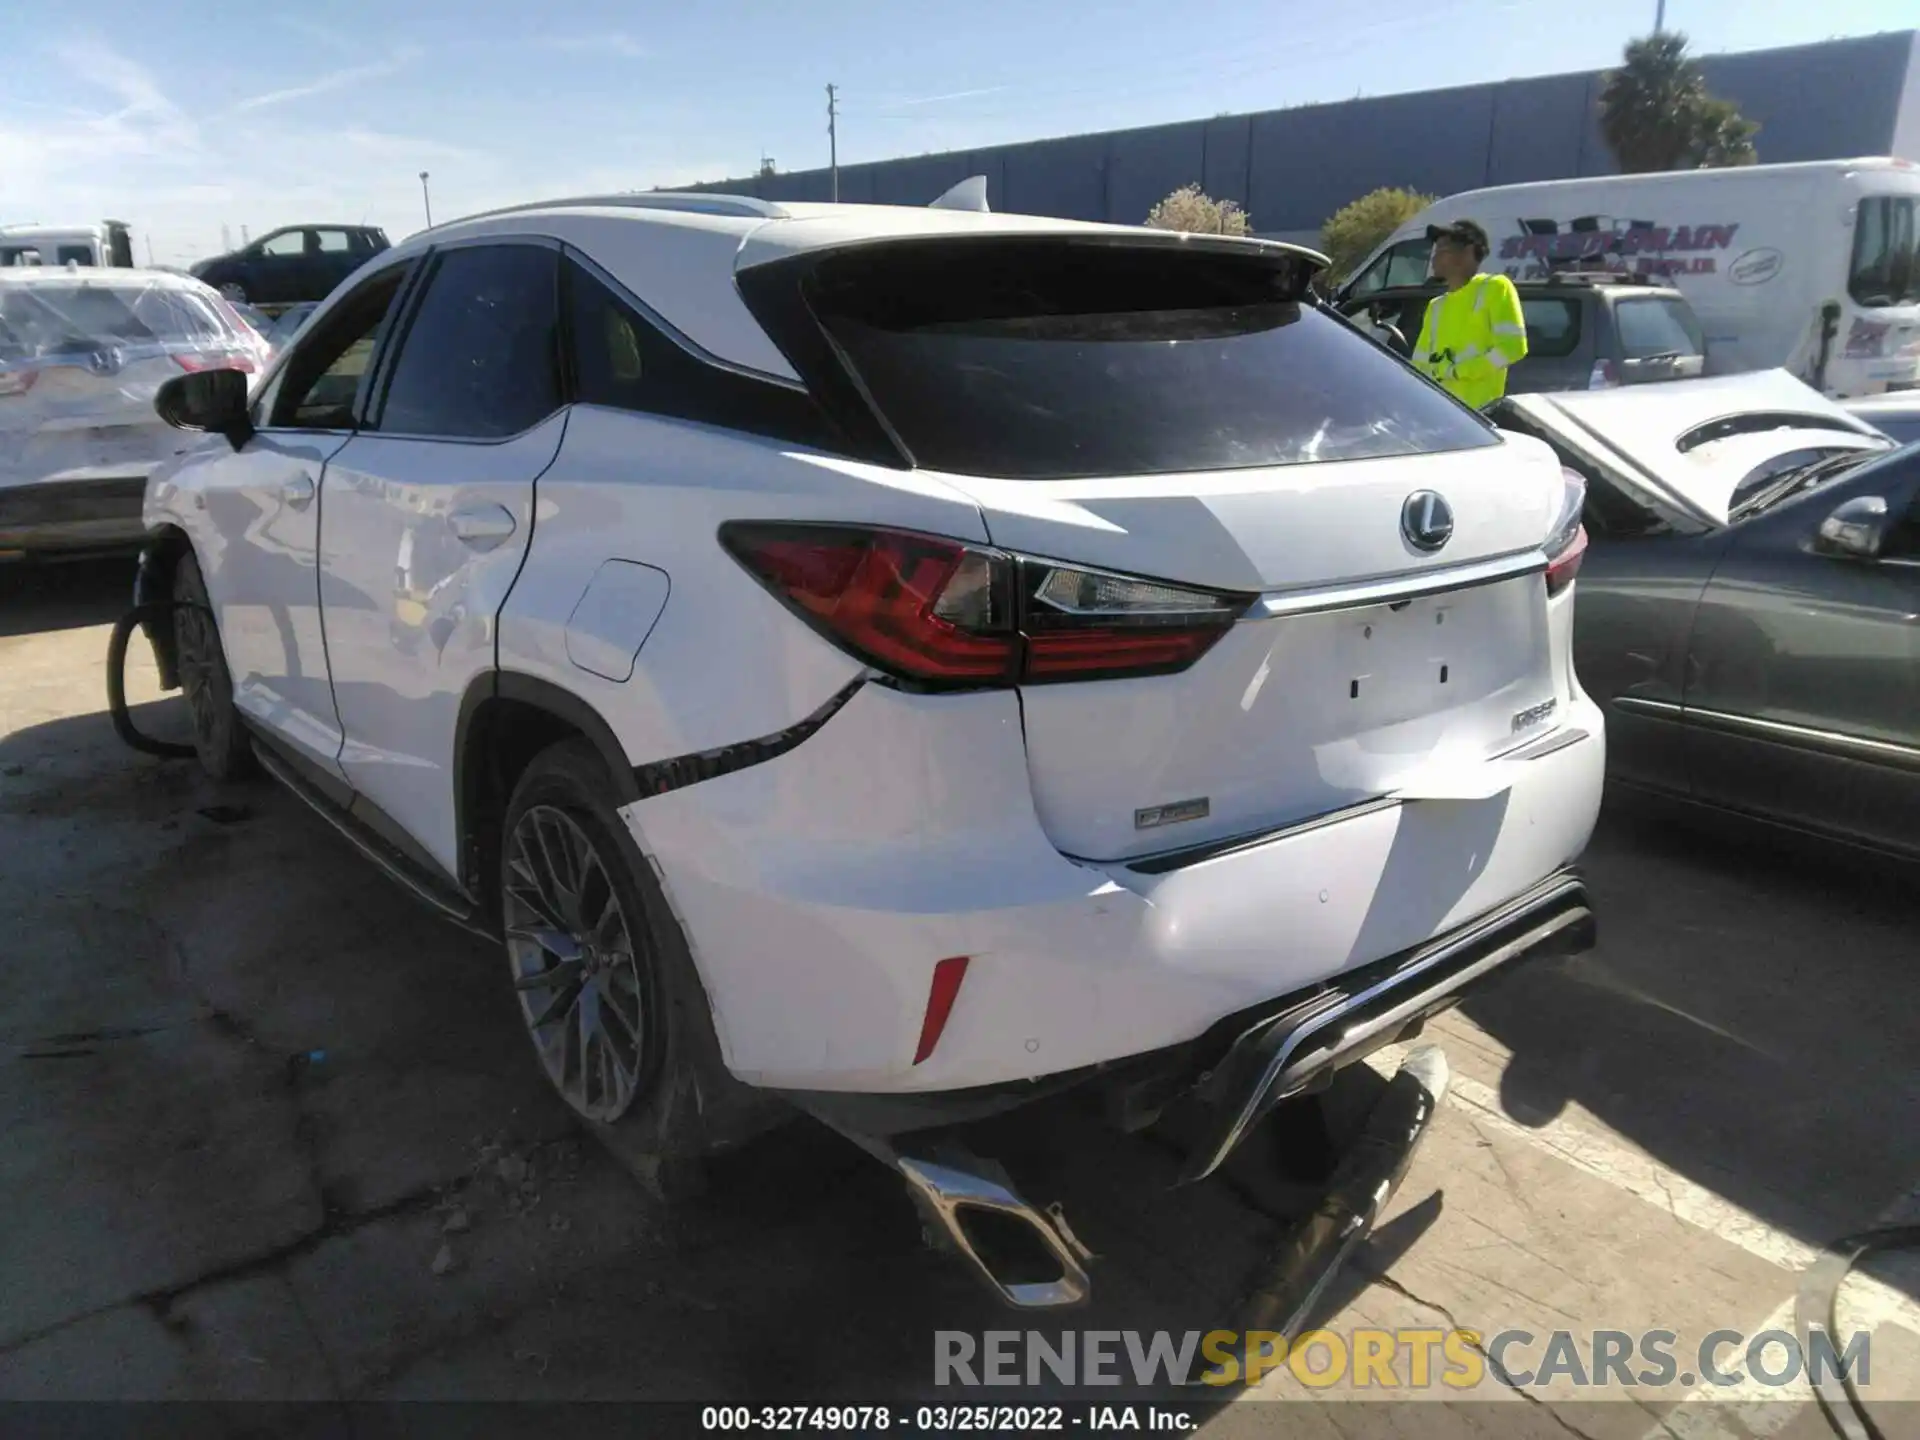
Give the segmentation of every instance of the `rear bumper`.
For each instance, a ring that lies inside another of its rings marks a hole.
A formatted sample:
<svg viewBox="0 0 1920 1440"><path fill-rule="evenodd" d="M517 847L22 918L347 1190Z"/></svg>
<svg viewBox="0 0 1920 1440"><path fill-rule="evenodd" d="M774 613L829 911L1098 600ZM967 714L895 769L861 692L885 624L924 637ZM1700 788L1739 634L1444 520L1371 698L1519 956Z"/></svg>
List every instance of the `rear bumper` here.
<svg viewBox="0 0 1920 1440"><path fill-rule="evenodd" d="M1374 801L1166 869L1072 861L1050 844L1033 810L1017 698L1008 692L922 697L867 685L806 742L776 758L642 800L623 811L642 849L654 859L700 968L728 1068L749 1085L908 1098L1057 1079L1200 1040L1227 1018L1272 1017L1337 980L1407 958L1494 915L1561 873L1583 850L1598 813L1604 765L1601 715L1574 689L1561 728L1500 765L1497 791L1485 799ZM964 954L970 963L937 1045L915 1064L935 965Z"/></svg>
<svg viewBox="0 0 1920 1440"><path fill-rule="evenodd" d="M66 480L52 480L0 488L0 553L11 551L46 552L137 548L146 535L141 513L146 485L145 474Z"/></svg>

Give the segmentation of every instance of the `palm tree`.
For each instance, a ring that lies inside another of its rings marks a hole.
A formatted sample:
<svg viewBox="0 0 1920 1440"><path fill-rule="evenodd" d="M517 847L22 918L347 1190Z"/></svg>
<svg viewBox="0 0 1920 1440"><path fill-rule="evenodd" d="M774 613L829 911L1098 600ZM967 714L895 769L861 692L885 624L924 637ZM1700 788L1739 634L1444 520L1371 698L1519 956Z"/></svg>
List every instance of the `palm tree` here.
<svg viewBox="0 0 1920 1440"><path fill-rule="evenodd" d="M1599 100L1602 134L1624 173L1640 173L1709 166L1752 164L1758 159L1752 139L1759 126L1741 117L1733 103L1709 96L1698 63L1687 54L1687 37L1676 32L1661 32L1629 42L1622 67L1608 75Z"/></svg>

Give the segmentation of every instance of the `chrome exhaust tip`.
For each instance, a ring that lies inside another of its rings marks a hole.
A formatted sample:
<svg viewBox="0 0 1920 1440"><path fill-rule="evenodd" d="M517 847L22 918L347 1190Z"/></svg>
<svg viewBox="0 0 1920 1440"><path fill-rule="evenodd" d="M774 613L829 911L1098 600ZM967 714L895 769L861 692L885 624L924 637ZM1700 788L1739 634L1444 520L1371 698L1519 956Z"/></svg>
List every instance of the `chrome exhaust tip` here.
<svg viewBox="0 0 1920 1440"><path fill-rule="evenodd" d="M963 1257L1005 1304L1018 1309L1052 1309L1080 1304L1091 1290L1083 1261L1093 1258L1057 1213L1044 1214L1014 1192L1009 1183L958 1165L896 1154L891 1157L918 1209L938 1237ZM1008 1261L984 1231L996 1227L1001 1238L1023 1226L1028 1249L1058 1268L1058 1277L1046 1280L1004 1278L995 1266L1005 1267Z"/></svg>

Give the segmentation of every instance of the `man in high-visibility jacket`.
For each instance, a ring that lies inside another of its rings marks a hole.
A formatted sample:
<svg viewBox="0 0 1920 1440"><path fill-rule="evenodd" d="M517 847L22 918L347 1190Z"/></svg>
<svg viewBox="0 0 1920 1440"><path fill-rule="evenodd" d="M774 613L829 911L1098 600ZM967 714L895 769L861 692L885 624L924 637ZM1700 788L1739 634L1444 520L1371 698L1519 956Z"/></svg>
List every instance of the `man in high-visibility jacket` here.
<svg viewBox="0 0 1920 1440"><path fill-rule="evenodd" d="M1431 272L1446 284L1446 291L1429 302L1412 358L1415 366L1469 406L1483 407L1505 394L1508 370L1529 352L1519 296L1511 280L1500 274L1484 275L1477 273L1490 248L1485 231L1471 220L1427 228L1432 245Z"/></svg>

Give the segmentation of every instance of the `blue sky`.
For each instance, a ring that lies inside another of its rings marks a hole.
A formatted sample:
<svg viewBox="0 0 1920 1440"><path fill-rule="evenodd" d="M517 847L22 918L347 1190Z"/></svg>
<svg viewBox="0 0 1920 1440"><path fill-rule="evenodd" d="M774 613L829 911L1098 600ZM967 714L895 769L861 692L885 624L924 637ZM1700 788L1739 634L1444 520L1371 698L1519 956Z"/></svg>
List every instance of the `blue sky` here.
<svg viewBox="0 0 1920 1440"><path fill-rule="evenodd" d="M303 4L93 0L85 5L10 6L0 22L0 222L127 218L161 263L184 263L219 250L222 237L315 218L382 224L396 240L423 224L418 171L429 170L436 218L542 196L671 185L750 173L764 152L786 170L826 164L825 83L841 87L841 162L1608 65L1628 37L1652 28L1653 0L1595 7L1554 0L1383 0L1351 8L1289 0L1184 0L1154 4L1096 0L716 0L685 8L585 0L506 5L480 0L303 0ZM1668 0L1668 24L1689 34L1699 52L1752 49L1914 25L1912 0Z"/></svg>

